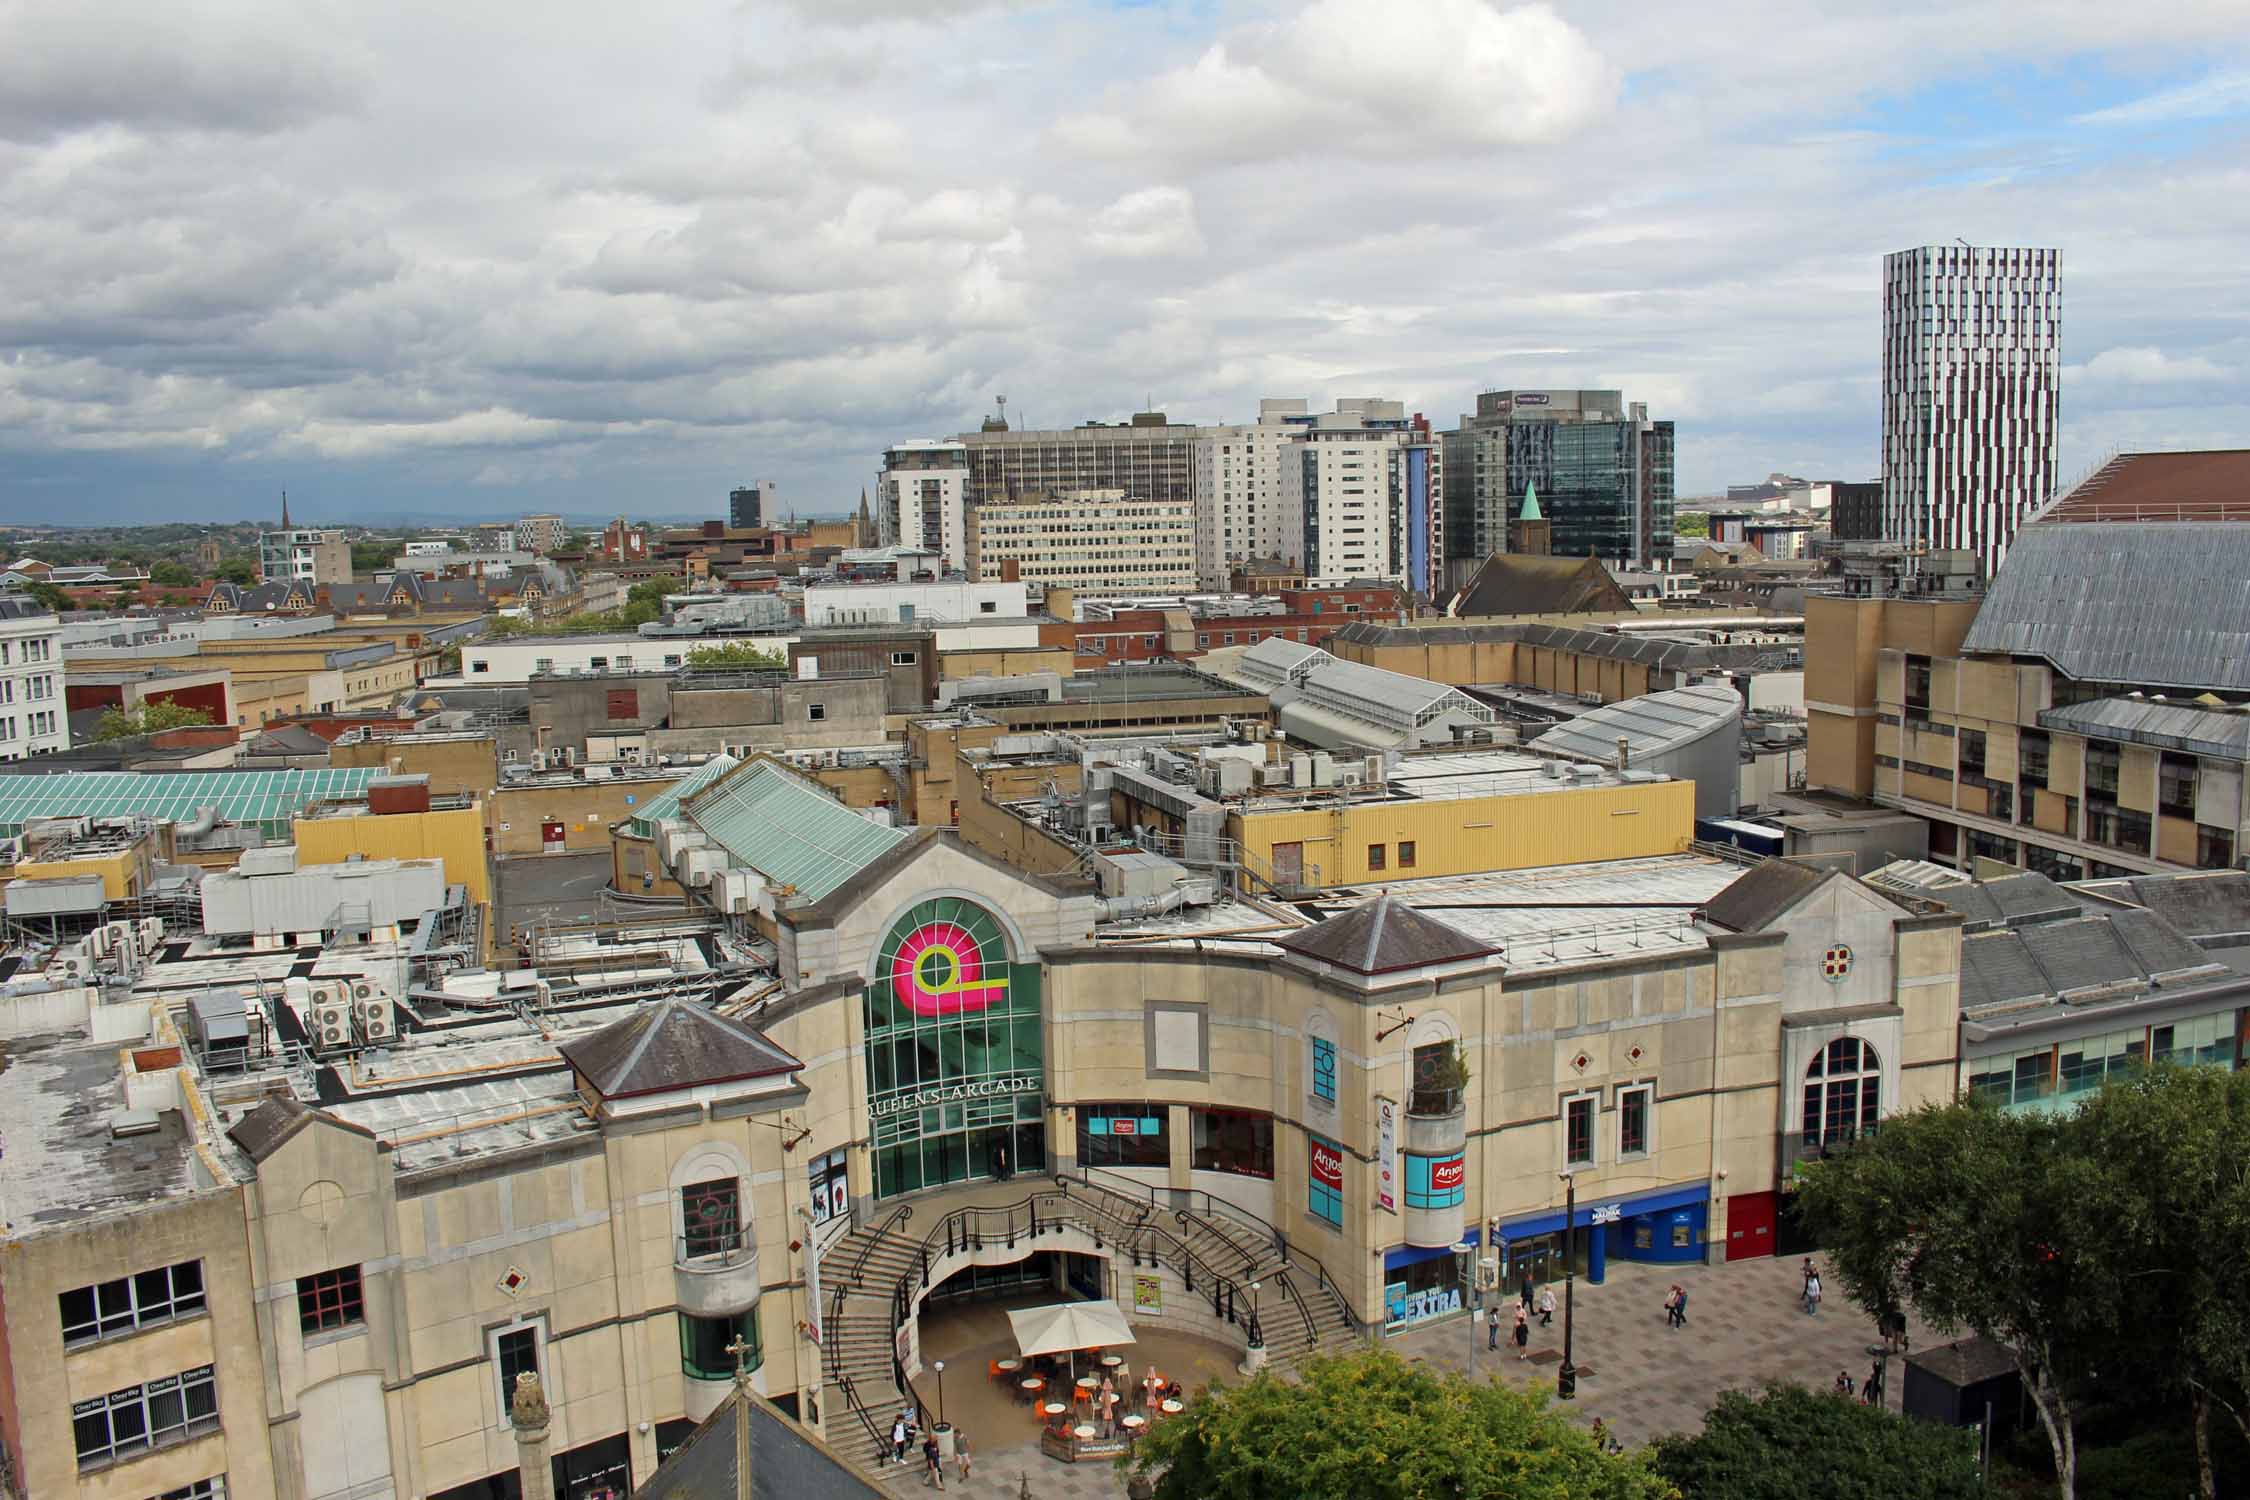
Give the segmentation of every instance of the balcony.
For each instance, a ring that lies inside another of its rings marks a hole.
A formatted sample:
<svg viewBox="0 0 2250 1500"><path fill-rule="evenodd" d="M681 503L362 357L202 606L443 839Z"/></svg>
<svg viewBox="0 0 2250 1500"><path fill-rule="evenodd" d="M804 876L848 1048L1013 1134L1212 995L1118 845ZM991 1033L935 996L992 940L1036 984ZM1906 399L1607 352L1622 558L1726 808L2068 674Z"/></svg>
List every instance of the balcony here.
<svg viewBox="0 0 2250 1500"><path fill-rule="evenodd" d="M676 1238L674 1264L676 1297L682 1311L695 1317L724 1318L746 1312L758 1303L760 1292L759 1257L754 1238L745 1231L735 1230L718 1233L702 1233Z"/></svg>
<svg viewBox="0 0 2250 1500"><path fill-rule="evenodd" d="M1409 1091L1405 1117L1405 1150L1419 1154L1438 1155L1461 1150L1465 1142L1465 1090L1416 1086Z"/></svg>
<svg viewBox="0 0 2250 1500"><path fill-rule="evenodd" d="M700 1423L722 1404L732 1387L732 1375L683 1368L683 1415L688 1421Z"/></svg>

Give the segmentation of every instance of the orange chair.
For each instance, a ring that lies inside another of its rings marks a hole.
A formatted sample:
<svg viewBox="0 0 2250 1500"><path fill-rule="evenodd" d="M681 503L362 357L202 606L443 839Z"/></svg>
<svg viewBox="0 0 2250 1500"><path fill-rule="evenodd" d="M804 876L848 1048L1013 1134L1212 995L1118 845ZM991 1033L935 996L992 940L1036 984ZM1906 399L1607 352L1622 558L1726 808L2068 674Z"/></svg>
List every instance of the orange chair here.
<svg viewBox="0 0 2250 1500"><path fill-rule="evenodd" d="M997 1383L1002 1380L1004 1372L1000 1368L997 1358L988 1360L988 1380Z"/></svg>

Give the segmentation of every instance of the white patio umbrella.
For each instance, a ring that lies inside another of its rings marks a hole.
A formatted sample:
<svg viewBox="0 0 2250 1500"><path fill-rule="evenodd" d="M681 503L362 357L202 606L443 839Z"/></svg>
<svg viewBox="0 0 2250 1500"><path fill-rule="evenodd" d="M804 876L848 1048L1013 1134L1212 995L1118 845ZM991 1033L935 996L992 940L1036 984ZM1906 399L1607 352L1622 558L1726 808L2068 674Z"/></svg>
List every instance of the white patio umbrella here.
<svg viewBox="0 0 2250 1500"><path fill-rule="evenodd" d="M1008 1315L1021 1354L1027 1356L1045 1353L1070 1351L1072 1377L1075 1381L1075 1353L1082 1348L1127 1346L1135 1342L1130 1326L1115 1300L1070 1302L1010 1311Z"/></svg>

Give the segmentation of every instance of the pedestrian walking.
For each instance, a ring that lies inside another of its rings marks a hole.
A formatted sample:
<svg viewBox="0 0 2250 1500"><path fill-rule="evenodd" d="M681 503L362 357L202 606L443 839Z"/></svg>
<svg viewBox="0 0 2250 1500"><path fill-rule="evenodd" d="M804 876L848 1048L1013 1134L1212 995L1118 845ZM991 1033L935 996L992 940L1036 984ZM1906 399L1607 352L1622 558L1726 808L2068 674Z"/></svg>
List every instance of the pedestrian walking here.
<svg viewBox="0 0 2250 1500"><path fill-rule="evenodd" d="M1847 1371L1839 1370L1833 1386L1835 1394L1848 1398L1854 1394L1855 1390L1854 1382Z"/></svg>
<svg viewBox="0 0 2250 1500"><path fill-rule="evenodd" d="M1520 1291L1520 1302L1523 1308L1527 1310L1533 1306L1534 1300L1534 1286L1532 1276L1527 1272L1522 1279Z"/></svg>
<svg viewBox="0 0 2250 1500"><path fill-rule="evenodd" d="M1542 1328L1551 1326L1556 1308L1555 1297L1551 1286L1542 1289L1538 1303L1538 1307Z"/></svg>
<svg viewBox="0 0 2250 1500"><path fill-rule="evenodd" d="M1515 1313L1514 1332L1514 1339L1519 1352L1519 1359L1527 1358L1525 1351L1528 1345L1529 1327L1529 1315L1526 1304L1520 1304Z"/></svg>
<svg viewBox="0 0 2250 1500"><path fill-rule="evenodd" d="M891 1433L893 1462L904 1465L908 1433L905 1415L903 1410L894 1421Z"/></svg>
<svg viewBox="0 0 2250 1500"><path fill-rule="evenodd" d="M1667 1288L1662 1304L1667 1329L1677 1327L1676 1306L1681 1291L1677 1283Z"/></svg>
<svg viewBox="0 0 2250 1500"><path fill-rule="evenodd" d="M1496 1305L1490 1309L1479 1314L1485 1318L1488 1334L1488 1350L1496 1351L1498 1347L1499 1328L1498 1309Z"/></svg>
<svg viewBox="0 0 2250 1500"><path fill-rule="evenodd" d="M972 1465L970 1442L966 1432L957 1428L955 1432L955 1460L958 1477L965 1482L971 1475Z"/></svg>
<svg viewBox="0 0 2250 1500"><path fill-rule="evenodd" d="M924 1485L942 1490L946 1489L945 1478L939 1444L934 1432L925 1436L922 1449L925 1465Z"/></svg>
<svg viewBox="0 0 2250 1500"><path fill-rule="evenodd" d="M1862 1388L1862 1399L1866 1404L1881 1405L1883 1400L1883 1366L1879 1359L1871 1367L1870 1373Z"/></svg>
<svg viewBox="0 0 2250 1500"><path fill-rule="evenodd" d="M1816 1272L1809 1275L1806 1281L1804 1290L1805 1310L1808 1316L1817 1316L1822 1295L1822 1291L1820 1278Z"/></svg>
<svg viewBox="0 0 2250 1500"><path fill-rule="evenodd" d="M1677 1328L1684 1327L1687 1321L1688 1294L1683 1285L1674 1283L1673 1327Z"/></svg>

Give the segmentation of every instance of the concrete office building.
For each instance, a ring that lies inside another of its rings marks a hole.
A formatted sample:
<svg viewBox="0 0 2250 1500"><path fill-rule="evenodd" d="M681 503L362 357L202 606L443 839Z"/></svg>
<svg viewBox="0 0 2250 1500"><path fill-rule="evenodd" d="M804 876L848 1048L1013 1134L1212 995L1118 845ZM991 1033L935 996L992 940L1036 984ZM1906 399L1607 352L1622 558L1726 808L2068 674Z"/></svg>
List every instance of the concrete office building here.
<svg viewBox="0 0 2250 1500"><path fill-rule="evenodd" d="M1674 424L1650 419L1644 403L1626 403L1620 390L1494 390L1479 395L1475 412L1464 414L1457 428L1443 434L1444 552L1450 583L1457 584L1489 555L1509 549L1510 526L1519 521L1526 495L1535 489L1541 511L1551 524L1551 551L1557 556L1591 556L1640 568L1669 567L1673 556Z"/></svg>
<svg viewBox="0 0 2250 1500"><path fill-rule="evenodd" d="M966 449L962 443L920 440L895 444L885 452L883 469L877 480L876 522L881 546L923 549L940 555L948 568L967 567L967 508L970 477Z"/></svg>
<svg viewBox="0 0 2250 1500"><path fill-rule="evenodd" d="M975 581L1019 580L1026 584L1068 588L1078 597L1190 590L1195 585L1195 504L1185 499L1147 500L1111 489L1066 491L1050 496L986 500L968 513L969 573Z"/></svg>
<svg viewBox="0 0 2250 1500"><path fill-rule="evenodd" d="M1885 256L1883 295L1883 539L1914 549L1960 549L1976 553L1988 578L1996 572L2020 524L2055 495L2060 353L2060 250L1985 247L1948 244L1904 251Z"/></svg>
<svg viewBox="0 0 2250 1500"><path fill-rule="evenodd" d="M262 582L279 583L302 581L313 586L348 583L352 580L351 549L344 532L337 530L286 528L259 534L260 573Z"/></svg>
<svg viewBox="0 0 2250 1500"><path fill-rule="evenodd" d="M729 495L728 526L737 529L756 528L770 524L767 518L776 514L778 509L773 481L763 481L757 485L733 489Z"/></svg>
<svg viewBox="0 0 2250 1500"><path fill-rule="evenodd" d="M521 517L516 524L515 534L517 546L522 550L542 556L562 549L569 535L569 528L564 518L557 513L540 513Z"/></svg>
<svg viewBox="0 0 2250 1500"><path fill-rule="evenodd" d="M1162 412L1141 412L1122 423L1089 422L1070 429L1014 430L1002 416L988 419L980 431L962 434L951 440L962 447L969 473L966 489L967 503L1076 489L1118 489L1153 500L1192 500L1194 493L1193 443L1201 430L1189 424L1172 424Z"/></svg>

